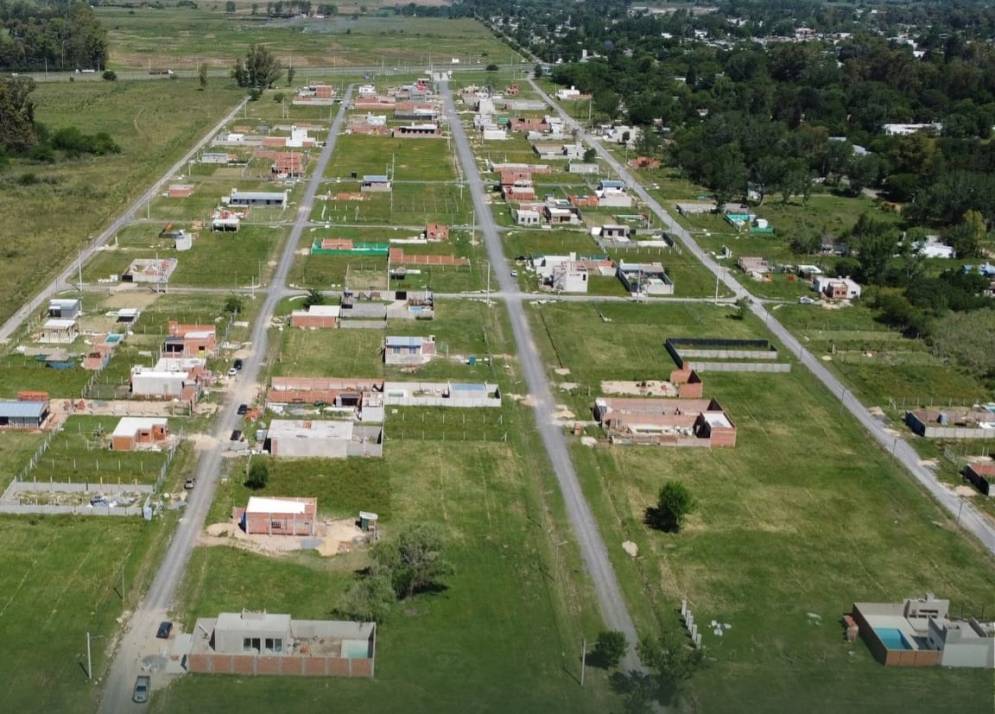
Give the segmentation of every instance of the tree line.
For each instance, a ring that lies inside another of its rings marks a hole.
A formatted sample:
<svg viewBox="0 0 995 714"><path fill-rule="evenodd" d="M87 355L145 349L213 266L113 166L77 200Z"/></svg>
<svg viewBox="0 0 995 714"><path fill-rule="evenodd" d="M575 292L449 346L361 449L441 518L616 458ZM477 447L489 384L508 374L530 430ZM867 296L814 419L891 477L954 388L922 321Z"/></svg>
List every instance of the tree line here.
<svg viewBox="0 0 995 714"><path fill-rule="evenodd" d="M79 0L68 2L46 2L42 0L0 0L0 69L11 71L98 69L106 66L108 53L107 34L89 5Z"/></svg>

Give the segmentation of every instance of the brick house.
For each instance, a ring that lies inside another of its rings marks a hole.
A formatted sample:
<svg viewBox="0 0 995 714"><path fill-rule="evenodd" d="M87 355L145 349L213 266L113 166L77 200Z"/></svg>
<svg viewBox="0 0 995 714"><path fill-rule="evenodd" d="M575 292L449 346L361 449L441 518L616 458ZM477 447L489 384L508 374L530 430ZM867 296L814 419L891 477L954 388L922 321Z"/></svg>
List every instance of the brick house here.
<svg viewBox="0 0 995 714"><path fill-rule="evenodd" d="M111 435L111 449L115 451L132 451L141 446L157 445L167 441L170 435L167 418L159 418L123 417L119 421Z"/></svg>
<svg viewBox="0 0 995 714"><path fill-rule="evenodd" d="M168 323L168 335L163 344L162 349L163 355L169 357L202 357L213 355L217 348L215 326L205 324L181 324L171 319Z"/></svg>
<svg viewBox="0 0 995 714"><path fill-rule="evenodd" d="M302 310L294 310L291 314L291 326L300 329L332 329L338 327L341 307L337 305L312 305Z"/></svg>
<svg viewBox="0 0 995 714"><path fill-rule="evenodd" d="M249 498L246 508L235 508L232 516L246 534L302 536L314 536L316 532L316 498L259 497L253 496Z"/></svg>

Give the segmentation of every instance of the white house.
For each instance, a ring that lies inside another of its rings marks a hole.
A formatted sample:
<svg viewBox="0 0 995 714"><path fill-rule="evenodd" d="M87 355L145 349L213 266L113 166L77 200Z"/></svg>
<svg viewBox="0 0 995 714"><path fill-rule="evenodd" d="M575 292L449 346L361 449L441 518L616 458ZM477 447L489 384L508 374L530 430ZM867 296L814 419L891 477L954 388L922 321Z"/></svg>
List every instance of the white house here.
<svg viewBox="0 0 995 714"><path fill-rule="evenodd" d="M579 99L581 96L581 91L572 86L568 89L560 89L556 91L556 95L557 99L566 101Z"/></svg>

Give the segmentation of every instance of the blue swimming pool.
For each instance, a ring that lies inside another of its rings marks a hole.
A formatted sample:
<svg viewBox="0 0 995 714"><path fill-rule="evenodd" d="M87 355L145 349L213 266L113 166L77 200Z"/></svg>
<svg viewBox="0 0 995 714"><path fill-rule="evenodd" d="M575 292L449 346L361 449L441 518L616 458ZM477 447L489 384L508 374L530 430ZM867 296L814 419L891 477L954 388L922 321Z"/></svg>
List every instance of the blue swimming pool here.
<svg viewBox="0 0 995 714"><path fill-rule="evenodd" d="M105 342L109 344L114 344L120 342L122 338L122 334L114 333L106 335Z"/></svg>
<svg viewBox="0 0 995 714"><path fill-rule="evenodd" d="M908 650L912 649L908 642L900 630L896 628L875 628L875 633L888 650Z"/></svg>

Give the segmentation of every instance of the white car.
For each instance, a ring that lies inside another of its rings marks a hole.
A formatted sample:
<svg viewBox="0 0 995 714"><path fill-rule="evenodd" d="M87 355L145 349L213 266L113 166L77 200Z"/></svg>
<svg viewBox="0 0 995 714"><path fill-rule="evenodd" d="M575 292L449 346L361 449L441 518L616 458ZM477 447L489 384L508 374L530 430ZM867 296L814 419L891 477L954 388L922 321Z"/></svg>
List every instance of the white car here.
<svg viewBox="0 0 995 714"><path fill-rule="evenodd" d="M234 377L238 374L237 370L233 367L228 370L228 376L230 377Z"/></svg>

